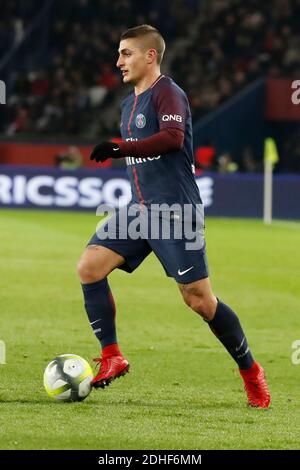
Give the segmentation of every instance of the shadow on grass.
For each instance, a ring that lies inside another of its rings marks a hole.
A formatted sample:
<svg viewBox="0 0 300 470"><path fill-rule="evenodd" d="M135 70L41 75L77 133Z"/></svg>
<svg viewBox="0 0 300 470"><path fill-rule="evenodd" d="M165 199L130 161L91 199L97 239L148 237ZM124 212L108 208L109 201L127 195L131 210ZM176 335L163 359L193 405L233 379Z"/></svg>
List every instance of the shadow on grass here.
<svg viewBox="0 0 300 470"><path fill-rule="evenodd" d="M165 400L149 401L137 399L119 400L108 400L107 397L102 401L100 397L99 400L95 398L80 402L72 402L54 401L34 399L8 399L0 398L0 410L2 405L9 405L11 404L15 406L31 405L46 406L44 407L55 406L68 406L66 407L74 406L78 407L79 406L85 409L101 406L106 407L122 407L152 409L161 409L165 412L171 411L173 414L176 409L176 415L185 414L187 412L201 411L201 409L227 410L235 407L232 401L222 402L199 400L199 402L180 404L173 400L172 403ZM240 407L237 403L236 408Z"/></svg>
<svg viewBox="0 0 300 470"><path fill-rule="evenodd" d="M28 405L51 406L57 406L57 405L61 406L65 405L66 406L91 406L96 404L99 402L89 400L89 402L85 401L77 402L71 402L55 400L51 400L46 398L44 399L32 399L28 398L28 399L24 398L20 399L12 399L0 397L0 408L1 410L1 405L7 405L11 404L16 405Z"/></svg>

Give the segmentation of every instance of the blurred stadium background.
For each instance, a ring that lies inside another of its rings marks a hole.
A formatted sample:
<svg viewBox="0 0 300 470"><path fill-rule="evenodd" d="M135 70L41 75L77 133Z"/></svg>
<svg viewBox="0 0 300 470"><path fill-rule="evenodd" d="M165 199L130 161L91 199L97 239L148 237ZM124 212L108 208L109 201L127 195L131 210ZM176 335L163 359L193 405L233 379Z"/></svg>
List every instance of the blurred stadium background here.
<svg viewBox="0 0 300 470"><path fill-rule="evenodd" d="M291 346L299 330L299 307L300 131L300 45L300 0L153 0L149 2L134 0L0 0L0 78L6 85L6 104L0 104L0 133L1 315L0 338L7 346L6 365L0 364L0 448L171 449L242 449L299 448L299 374L291 359ZM149 257L138 272L131 276L115 271L110 278L117 303L120 339L133 370L126 381L114 384L108 393L94 393L82 404L62 407L50 403L42 387L43 368L56 355L69 352L79 354L90 360L98 348L83 311L80 287L75 272L76 261L96 226L95 208L101 203L117 204L120 196L131 197L123 161L110 162L97 167L88 160L91 149L100 139L119 139L119 102L130 90L122 84L115 64L120 33L129 27L148 22L160 29L168 45L162 71L173 77L187 92L193 113L196 178L206 207L208 253L215 291L239 312L255 353L267 370L272 396L272 408L265 413L246 409L244 393L235 366L196 316L190 315L154 257ZM263 214L265 140L272 137L280 160L274 165L273 218L291 220L266 226L261 221Z"/></svg>
<svg viewBox="0 0 300 470"><path fill-rule="evenodd" d="M261 217L262 213L262 176L265 138L273 137L280 157L275 169L274 196L274 217L299 219L300 137L300 114L299 93L292 86L300 77L300 0L271 0L267 4L254 0L173 0L142 2L135 0L43 0L0 0L0 79L6 83L6 104L0 107L0 164L9 166L1 167L0 192L0 206L31 206L76 209L93 209L101 202L114 202L121 194L129 197L122 162L118 161L105 163L113 172L92 168L88 158L91 147L100 139L119 138L119 102L129 89L121 84L120 75L115 66L119 36L127 27L148 22L159 28L167 40L167 51L162 71L172 76L187 92L193 113L195 153L198 183L209 215ZM102 184L90 178L102 177ZM59 179L63 174L74 179ZM294 92L296 103L291 101Z"/></svg>

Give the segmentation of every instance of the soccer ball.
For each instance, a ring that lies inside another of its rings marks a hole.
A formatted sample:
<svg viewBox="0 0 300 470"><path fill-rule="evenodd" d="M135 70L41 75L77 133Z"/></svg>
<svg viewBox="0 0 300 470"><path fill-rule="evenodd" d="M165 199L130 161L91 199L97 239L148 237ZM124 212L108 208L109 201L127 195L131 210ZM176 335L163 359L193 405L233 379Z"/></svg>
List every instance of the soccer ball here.
<svg viewBox="0 0 300 470"><path fill-rule="evenodd" d="M88 396L92 389L91 382L93 375L92 369L89 363L80 356L72 354L64 354L57 357L50 362L46 368L44 374L44 386L49 397L61 401L82 401Z"/></svg>

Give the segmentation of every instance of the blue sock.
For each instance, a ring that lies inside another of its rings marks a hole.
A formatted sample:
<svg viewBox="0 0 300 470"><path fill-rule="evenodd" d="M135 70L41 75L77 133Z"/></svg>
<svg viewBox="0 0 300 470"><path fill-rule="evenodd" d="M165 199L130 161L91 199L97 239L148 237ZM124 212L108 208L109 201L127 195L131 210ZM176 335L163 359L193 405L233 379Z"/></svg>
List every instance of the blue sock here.
<svg viewBox="0 0 300 470"><path fill-rule="evenodd" d="M82 284L83 296L84 294L85 307L90 323L95 334L101 344L102 349L106 346L117 342L115 322L115 307L114 300L106 278L103 280L88 284Z"/></svg>
<svg viewBox="0 0 300 470"><path fill-rule="evenodd" d="M248 369L255 363L248 345L247 340L240 324L240 322L237 316L232 309L225 304L218 300L215 316L212 321L208 322L209 327L237 363L240 369Z"/></svg>

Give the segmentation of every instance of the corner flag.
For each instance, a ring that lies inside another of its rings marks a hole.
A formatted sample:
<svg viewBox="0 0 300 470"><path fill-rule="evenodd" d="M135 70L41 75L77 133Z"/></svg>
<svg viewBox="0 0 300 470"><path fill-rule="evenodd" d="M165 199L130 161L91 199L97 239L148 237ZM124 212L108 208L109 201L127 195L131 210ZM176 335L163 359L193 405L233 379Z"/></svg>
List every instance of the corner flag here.
<svg viewBox="0 0 300 470"><path fill-rule="evenodd" d="M264 221L267 225L272 223L272 206L273 184L273 167L279 160L277 148L275 141L270 137L265 139L264 146Z"/></svg>
<svg viewBox="0 0 300 470"><path fill-rule="evenodd" d="M266 138L264 144L264 159L265 163L267 161L273 164L274 166L279 160L279 158L276 144L273 138Z"/></svg>

